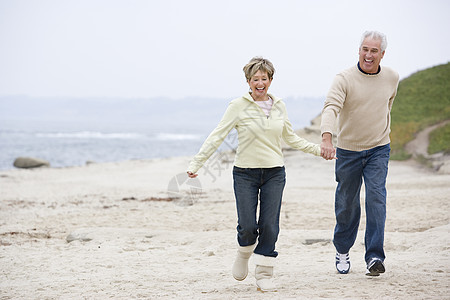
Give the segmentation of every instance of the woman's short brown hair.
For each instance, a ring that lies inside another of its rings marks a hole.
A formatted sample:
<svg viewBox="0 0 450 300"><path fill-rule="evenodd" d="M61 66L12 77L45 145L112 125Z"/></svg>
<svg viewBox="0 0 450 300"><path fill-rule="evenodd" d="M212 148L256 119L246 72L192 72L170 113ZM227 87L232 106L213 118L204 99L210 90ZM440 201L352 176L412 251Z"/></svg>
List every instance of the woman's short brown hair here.
<svg viewBox="0 0 450 300"><path fill-rule="evenodd" d="M251 79L259 70L267 73L270 80L272 80L274 75L275 71L273 64L267 59L265 59L261 57L254 57L244 66L243 70L245 74L247 81Z"/></svg>

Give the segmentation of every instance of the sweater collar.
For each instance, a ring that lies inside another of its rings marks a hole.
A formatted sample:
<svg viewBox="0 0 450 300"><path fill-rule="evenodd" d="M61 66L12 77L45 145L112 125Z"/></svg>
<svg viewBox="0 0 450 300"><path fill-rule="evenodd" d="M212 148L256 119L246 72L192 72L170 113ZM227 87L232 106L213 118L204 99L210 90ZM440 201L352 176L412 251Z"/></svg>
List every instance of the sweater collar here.
<svg viewBox="0 0 450 300"><path fill-rule="evenodd" d="M368 73L362 70L358 61L357 66L358 68L360 72L361 72L366 75L375 75L379 74L381 70L381 66L379 66L377 72L375 73Z"/></svg>
<svg viewBox="0 0 450 300"><path fill-rule="evenodd" d="M255 102L250 93L248 92L242 97L251 102ZM280 98L279 98L269 93L268 94L271 99L272 99L274 104L282 99Z"/></svg>

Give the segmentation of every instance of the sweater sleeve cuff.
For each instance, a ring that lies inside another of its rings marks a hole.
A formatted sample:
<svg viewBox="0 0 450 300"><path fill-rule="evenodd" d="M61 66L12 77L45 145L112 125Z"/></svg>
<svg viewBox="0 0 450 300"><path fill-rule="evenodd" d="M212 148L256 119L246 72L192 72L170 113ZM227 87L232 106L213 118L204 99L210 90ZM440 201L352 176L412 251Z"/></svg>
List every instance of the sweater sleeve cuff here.
<svg viewBox="0 0 450 300"><path fill-rule="evenodd" d="M193 163L190 163L187 169L187 172L192 172L190 173L196 174L201 167L202 166L199 166Z"/></svg>

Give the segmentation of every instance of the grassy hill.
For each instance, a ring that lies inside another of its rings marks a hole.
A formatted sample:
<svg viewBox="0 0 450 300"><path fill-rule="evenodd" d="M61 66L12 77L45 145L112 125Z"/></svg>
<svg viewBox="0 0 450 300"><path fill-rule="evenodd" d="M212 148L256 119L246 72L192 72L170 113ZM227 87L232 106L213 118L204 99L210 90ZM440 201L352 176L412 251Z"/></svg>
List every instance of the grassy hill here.
<svg viewBox="0 0 450 300"><path fill-rule="evenodd" d="M450 62L418 72L402 80L399 84L398 91L391 114L392 115L391 134L392 159L406 159L411 156L404 150L404 146L410 141L414 139L415 134L429 126L439 123L446 120L450 120ZM430 154L440 152L450 153L450 124L432 132L430 136L430 144L428 150Z"/></svg>

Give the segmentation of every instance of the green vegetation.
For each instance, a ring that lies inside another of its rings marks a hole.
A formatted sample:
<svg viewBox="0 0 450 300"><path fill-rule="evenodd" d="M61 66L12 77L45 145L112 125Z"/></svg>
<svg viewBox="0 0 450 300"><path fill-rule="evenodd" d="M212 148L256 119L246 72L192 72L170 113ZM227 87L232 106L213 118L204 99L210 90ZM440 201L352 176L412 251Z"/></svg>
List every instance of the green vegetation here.
<svg viewBox="0 0 450 300"><path fill-rule="evenodd" d="M430 135L430 143L428 149L428 153L430 154L434 154L439 152L443 152L447 154L450 154L450 123L447 123L446 125L433 131Z"/></svg>
<svg viewBox="0 0 450 300"><path fill-rule="evenodd" d="M398 160L407 159L411 156L404 150L404 146L410 141L414 139L415 134L427 127L450 119L450 63L448 63L417 72L399 83L398 91L391 114L392 118L391 130L391 137L392 159ZM444 151L449 152L450 147L449 128L449 124L433 133L430 141L429 152L434 153Z"/></svg>

